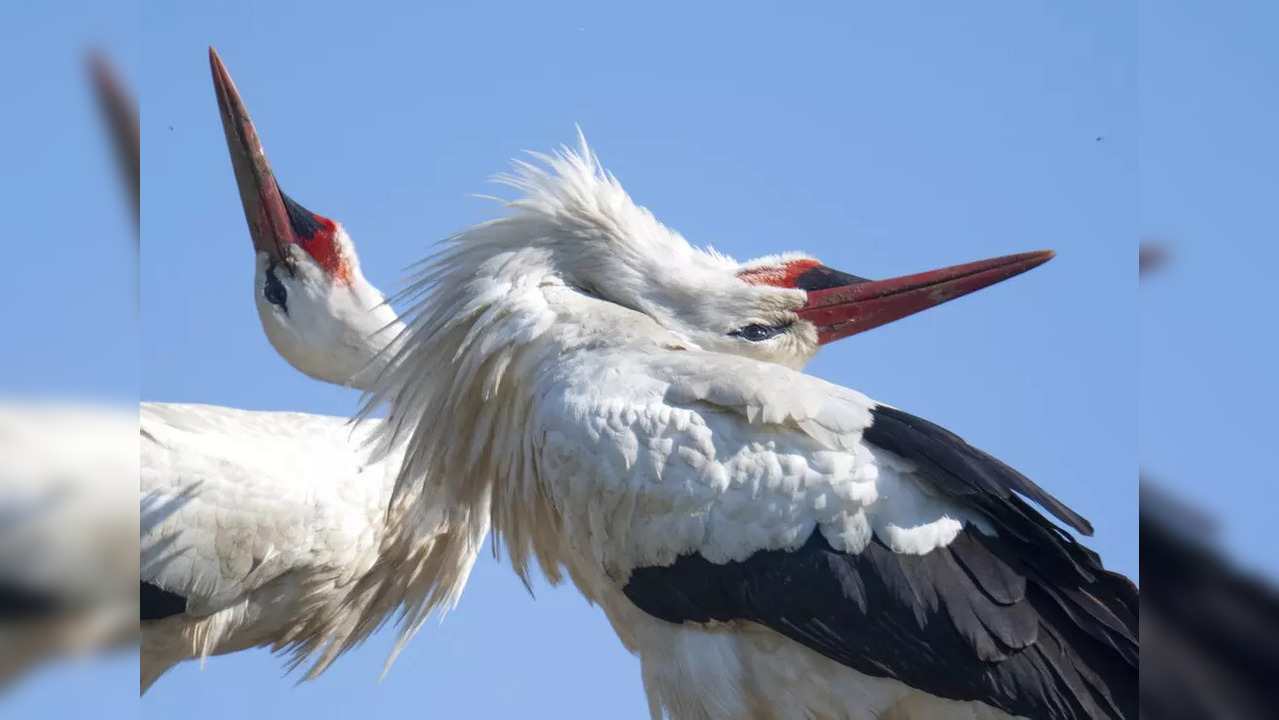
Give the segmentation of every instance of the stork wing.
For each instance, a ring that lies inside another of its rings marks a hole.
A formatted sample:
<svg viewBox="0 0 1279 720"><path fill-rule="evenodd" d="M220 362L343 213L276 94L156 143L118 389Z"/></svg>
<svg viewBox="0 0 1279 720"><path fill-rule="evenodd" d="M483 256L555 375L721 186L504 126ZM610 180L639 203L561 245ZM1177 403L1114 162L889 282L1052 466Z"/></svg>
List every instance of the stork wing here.
<svg viewBox="0 0 1279 720"><path fill-rule="evenodd" d="M127 600L132 586L119 584L130 574L132 530L136 520L131 502L133 478L138 463L129 443L136 425L131 411L104 407L32 403L0 406L0 621L21 613L39 613L56 606L87 605L103 601L106 594L124 592Z"/></svg>
<svg viewBox="0 0 1279 720"><path fill-rule="evenodd" d="M1088 524L1020 474L939 427L811 376L733 356L664 352L635 363L608 357L598 365L628 378L629 399L591 397L592 373L577 371L564 390L565 412L600 418L577 443L594 445L591 456L572 458L593 480L620 475L620 482L600 495L612 505L574 508L583 521L608 530L609 539L594 541L608 571L627 578L623 593L641 609L668 622L757 622L865 675L893 678L942 698L981 701L1015 715L1039 718L1135 718L1137 681L1137 591L1129 580L1103 570L1098 557L1033 509L1022 497L1037 501L1080 530ZM563 434L563 424L548 420L546 431ZM611 448L625 449L625 457L609 457ZM569 460L552 456L547 459L567 468ZM561 495L573 501L572 485Z"/></svg>
<svg viewBox="0 0 1279 720"><path fill-rule="evenodd" d="M137 422L130 408L42 403L6 403L0 406L0 688L50 658L72 653L93 652L133 642L136 631L132 577L137 565L132 550L138 518L132 500L138 460L132 444Z"/></svg>
<svg viewBox="0 0 1279 720"><path fill-rule="evenodd" d="M384 476L366 472L361 449L344 419L295 413L255 412L214 406L146 403L141 407L142 620L152 620L184 612L204 616L242 603L251 593L275 583L271 590L282 604L306 591L312 582L347 583L360 567L360 558L376 549Z"/></svg>

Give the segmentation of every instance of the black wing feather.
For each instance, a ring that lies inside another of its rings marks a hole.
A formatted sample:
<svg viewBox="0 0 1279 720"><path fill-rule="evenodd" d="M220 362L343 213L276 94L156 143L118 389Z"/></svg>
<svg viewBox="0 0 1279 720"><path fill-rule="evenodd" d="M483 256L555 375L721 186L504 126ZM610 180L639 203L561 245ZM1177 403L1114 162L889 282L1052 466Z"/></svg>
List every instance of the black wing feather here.
<svg viewBox="0 0 1279 720"><path fill-rule="evenodd" d="M62 609L62 605L56 597L15 583L0 581L0 622L25 621L51 616Z"/></svg>
<svg viewBox="0 0 1279 720"><path fill-rule="evenodd" d="M930 478L945 485L944 490L958 497L973 497L979 504L993 500L1006 501L1016 492L1047 509L1052 515L1084 535L1093 535L1093 528L1089 522L1024 476L997 459L969 445L955 434L935 424L891 407L880 405L872 409L873 423L864 433L864 438L873 445L926 465L926 471Z"/></svg>
<svg viewBox="0 0 1279 720"><path fill-rule="evenodd" d="M141 621L157 620L185 613L187 606L187 600L182 596L149 583L142 581L140 587L139 608Z"/></svg>
<svg viewBox="0 0 1279 720"><path fill-rule="evenodd" d="M1098 556L1032 508L1021 496L1031 499L1080 532L1091 533L1090 524L1025 477L942 428L892 408L874 408L873 423L862 436L870 444L911 460L939 491L983 513L999 532L996 538L967 528L948 546L921 556L896 554L876 538L857 555L835 551L817 531L795 551L761 551L740 562L715 564L698 555L683 556L670 566L634 569L623 591L642 611L674 623L749 621L764 625L846 666L871 676L893 678L942 698L980 701L1014 715L1046 720L1135 720L1138 715L1137 588L1130 580L1103 568Z"/></svg>

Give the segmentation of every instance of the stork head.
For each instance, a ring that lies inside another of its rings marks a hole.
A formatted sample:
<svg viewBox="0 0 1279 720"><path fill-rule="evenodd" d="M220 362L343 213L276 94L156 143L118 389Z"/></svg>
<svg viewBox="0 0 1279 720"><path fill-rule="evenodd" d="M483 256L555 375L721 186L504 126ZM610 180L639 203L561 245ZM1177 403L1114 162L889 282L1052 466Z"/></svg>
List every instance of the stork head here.
<svg viewBox="0 0 1279 720"><path fill-rule="evenodd" d="M476 317L482 296L506 305L505 314L535 314L528 326L549 326L557 321L566 336L596 343L603 336L652 337L667 346L730 353L797 368L807 363L822 345L877 327L990 285L1037 266L1054 256L1048 251L1015 255L885 280L872 280L833 269L801 254L776 255L741 264L711 249L696 248L631 201L616 179L601 168L583 141L580 149L541 157L546 167L518 162L518 173L501 179L526 194L510 204L519 213L466 230L441 255L431 274L458 284L440 286L440 295L454 298Z"/></svg>
<svg viewBox="0 0 1279 720"><path fill-rule="evenodd" d="M750 286L756 310L729 312L739 324L753 316L759 319L721 335L728 339L714 344L719 350L798 368L807 362L822 345L884 325L1027 271L1053 258L1053 251L1039 251L1001 257L883 280L872 280L831 268L801 254L765 257L745 263L736 270L735 277ZM759 308L771 305L783 306L781 312L759 312Z"/></svg>
<svg viewBox="0 0 1279 720"><path fill-rule="evenodd" d="M384 349L398 331L398 318L380 293L362 275L353 242L341 224L313 212L289 197L279 188L251 119L233 82L216 51L210 48L210 61L222 122L256 257L255 301L263 328L274 349L299 371L322 381L365 388L370 386Z"/></svg>

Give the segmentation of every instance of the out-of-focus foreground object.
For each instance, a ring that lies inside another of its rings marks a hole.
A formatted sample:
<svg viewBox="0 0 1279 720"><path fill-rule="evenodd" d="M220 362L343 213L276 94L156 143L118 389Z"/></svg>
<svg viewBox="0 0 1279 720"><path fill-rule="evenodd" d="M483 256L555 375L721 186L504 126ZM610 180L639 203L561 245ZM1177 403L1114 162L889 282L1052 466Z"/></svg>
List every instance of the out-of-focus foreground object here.
<svg viewBox="0 0 1279 720"><path fill-rule="evenodd" d="M130 409L33 402L0 406L0 689L45 660L120 647L137 637L137 586L130 581L138 566L137 545L138 510L135 499L138 458L136 441L137 417Z"/></svg>
<svg viewBox="0 0 1279 720"><path fill-rule="evenodd" d="M137 104L125 90L120 80L103 55L95 50L88 55L94 87L120 167L121 176L127 190L132 196L136 222L140 211L140 128Z"/></svg>
<svg viewBox="0 0 1279 720"><path fill-rule="evenodd" d="M1274 717L1279 705L1279 617L1279 595L1266 580L1237 569L1213 541L1217 524L1146 478L1141 479L1140 530L1142 571L1141 636L1145 647L1141 665L1141 704L1143 717L1153 720L1248 720ZM1146 244L1141 247L1140 275L1161 266L1170 255L1165 245Z"/></svg>
<svg viewBox="0 0 1279 720"><path fill-rule="evenodd" d="M1143 717L1153 720L1248 720L1274 717L1279 703L1279 597L1265 581L1237 569L1210 541L1213 523L1144 479L1141 490L1140 532L1142 571L1141 632L1144 648L1141 668Z"/></svg>
<svg viewBox="0 0 1279 720"><path fill-rule="evenodd" d="M1143 275L1147 272L1161 266L1167 259L1167 250L1164 245L1156 243L1147 243L1140 246L1139 255L1139 272Z"/></svg>
<svg viewBox="0 0 1279 720"><path fill-rule="evenodd" d="M117 649L137 641L138 586L132 581L138 571L137 538L138 417L133 409L71 402L6 402L0 406L0 691L47 661ZM89 53L90 75L136 216L140 205L140 136L136 101L131 99L103 55Z"/></svg>

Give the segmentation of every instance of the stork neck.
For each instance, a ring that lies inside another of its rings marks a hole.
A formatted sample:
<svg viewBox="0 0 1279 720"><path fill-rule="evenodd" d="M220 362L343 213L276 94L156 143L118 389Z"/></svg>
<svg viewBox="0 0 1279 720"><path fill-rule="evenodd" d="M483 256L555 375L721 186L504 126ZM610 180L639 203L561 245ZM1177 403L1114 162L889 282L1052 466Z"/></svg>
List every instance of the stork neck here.
<svg viewBox="0 0 1279 720"><path fill-rule="evenodd" d="M391 347L405 328L394 309L387 304L382 294L355 270L348 282L336 283L317 272L297 276L272 274L272 268L264 265L258 274L257 305L262 326L273 347L292 366L315 380L370 391L394 356L395 348ZM311 266L301 265L303 272Z"/></svg>
<svg viewBox="0 0 1279 720"><path fill-rule="evenodd" d="M353 368L350 378L343 384L364 391L370 391L375 389L378 379L394 358L400 344L399 339L405 326L392 311L390 324L383 324L380 329L368 337L363 360L358 366Z"/></svg>
<svg viewBox="0 0 1279 720"><path fill-rule="evenodd" d="M394 309L386 302L384 295L359 275L350 288L354 304L358 309L353 312L349 310L339 314L347 328L343 344L347 346L345 352L339 353L338 377L321 378L342 385L366 391L373 389L379 377L394 358L401 334L405 326Z"/></svg>

